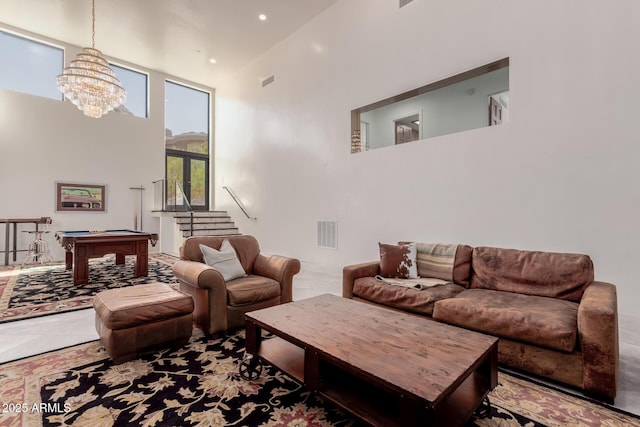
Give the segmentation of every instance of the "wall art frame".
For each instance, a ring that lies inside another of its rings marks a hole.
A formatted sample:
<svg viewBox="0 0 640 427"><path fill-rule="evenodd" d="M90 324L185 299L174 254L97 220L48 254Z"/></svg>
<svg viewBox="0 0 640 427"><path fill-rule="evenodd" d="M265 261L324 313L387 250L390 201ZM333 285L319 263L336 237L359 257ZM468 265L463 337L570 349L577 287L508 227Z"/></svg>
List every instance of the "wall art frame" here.
<svg viewBox="0 0 640 427"><path fill-rule="evenodd" d="M67 212L106 212L106 186L102 185L75 183L56 182L56 211Z"/></svg>

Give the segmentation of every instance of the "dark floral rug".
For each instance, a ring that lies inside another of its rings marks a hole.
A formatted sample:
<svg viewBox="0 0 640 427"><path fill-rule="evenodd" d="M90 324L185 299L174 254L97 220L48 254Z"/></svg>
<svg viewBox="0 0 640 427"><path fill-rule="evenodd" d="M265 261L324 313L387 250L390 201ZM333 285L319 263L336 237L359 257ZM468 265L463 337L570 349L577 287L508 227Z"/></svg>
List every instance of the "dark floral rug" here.
<svg viewBox="0 0 640 427"><path fill-rule="evenodd" d="M244 331L218 340L209 338L196 328L189 344L181 349L164 349L143 354L136 360L115 366L98 341L84 344L0 365L0 401L10 409L0 414L0 426L133 426L299 426L310 427L333 426L360 426L358 422L267 364L258 379L249 381L239 376L238 367L244 355ZM481 427L502 426L619 426L638 425L638 419L612 411L605 407L499 372L499 385L490 395L492 406L488 417L470 421L468 425Z"/></svg>
<svg viewBox="0 0 640 427"><path fill-rule="evenodd" d="M103 290L144 283L159 282L172 284L176 282L171 267L176 258L162 254L149 254L149 274L145 277L135 277L135 257L126 257L125 264L115 265L114 256L90 260L89 275L89 284L73 285L72 270L65 270L64 264L54 263L45 265L27 266L22 269L18 266L11 266L0 269L0 323L10 321L69 311L91 307L94 295Z"/></svg>

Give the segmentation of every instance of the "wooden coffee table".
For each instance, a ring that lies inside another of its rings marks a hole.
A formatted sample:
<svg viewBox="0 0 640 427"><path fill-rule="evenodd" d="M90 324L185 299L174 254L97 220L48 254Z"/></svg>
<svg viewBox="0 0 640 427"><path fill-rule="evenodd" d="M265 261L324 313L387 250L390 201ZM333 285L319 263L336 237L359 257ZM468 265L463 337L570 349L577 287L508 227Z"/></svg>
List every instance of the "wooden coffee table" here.
<svg viewBox="0 0 640 427"><path fill-rule="evenodd" d="M496 338L422 318L327 294L311 298L246 313L246 352L252 356L240 366L245 376L256 372L260 359L283 371L312 390L369 424L387 426L442 425L451 426L464 424L497 384L497 342ZM275 337L262 339L262 330L272 333Z"/></svg>

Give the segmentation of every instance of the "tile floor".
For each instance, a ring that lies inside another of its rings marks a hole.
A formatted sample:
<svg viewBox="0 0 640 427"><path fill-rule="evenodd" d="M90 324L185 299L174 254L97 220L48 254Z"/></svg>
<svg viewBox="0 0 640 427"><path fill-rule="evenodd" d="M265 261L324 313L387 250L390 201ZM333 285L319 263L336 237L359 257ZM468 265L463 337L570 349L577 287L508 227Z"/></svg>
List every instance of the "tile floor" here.
<svg viewBox="0 0 640 427"><path fill-rule="evenodd" d="M98 338L94 325L94 309L89 309L26 320L0 324L0 363L93 340ZM640 316L620 316L619 322L620 340L620 377L618 393L615 403L615 407L640 416ZM342 269L329 269L322 266L305 263L301 273L294 278L294 301L325 293L341 296Z"/></svg>

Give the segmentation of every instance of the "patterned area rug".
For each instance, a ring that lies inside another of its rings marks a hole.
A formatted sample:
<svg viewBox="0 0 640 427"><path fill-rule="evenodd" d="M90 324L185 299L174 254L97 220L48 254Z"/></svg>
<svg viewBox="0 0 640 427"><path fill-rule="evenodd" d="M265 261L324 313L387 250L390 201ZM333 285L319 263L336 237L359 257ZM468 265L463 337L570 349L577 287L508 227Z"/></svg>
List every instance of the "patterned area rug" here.
<svg viewBox="0 0 640 427"><path fill-rule="evenodd" d="M181 349L164 349L142 355L139 359L119 365L113 364L97 341L0 365L0 401L5 406L0 414L0 426L128 426L132 425L155 426L303 426L310 427L333 426L360 426L358 422L273 368L265 366L260 377L253 381L243 380L238 373L238 365L244 353L244 332L220 339L209 339L196 328L189 344ZM473 420L468 425L481 427L502 426L623 426L638 425L639 420L548 388L515 378L500 372L499 385L490 395L492 406L488 418Z"/></svg>
<svg viewBox="0 0 640 427"><path fill-rule="evenodd" d="M92 307L93 295L103 290L152 282L176 283L171 267L176 258L162 254L149 254L149 276L135 278L135 257L126 257L125 264L115 265L114 256L90 260L89 284L73 285L71 270L65 270L64 264L57 263L45 265L27 266L21 270L19 266L11 266L0 268L0 323Z"/></svg>

